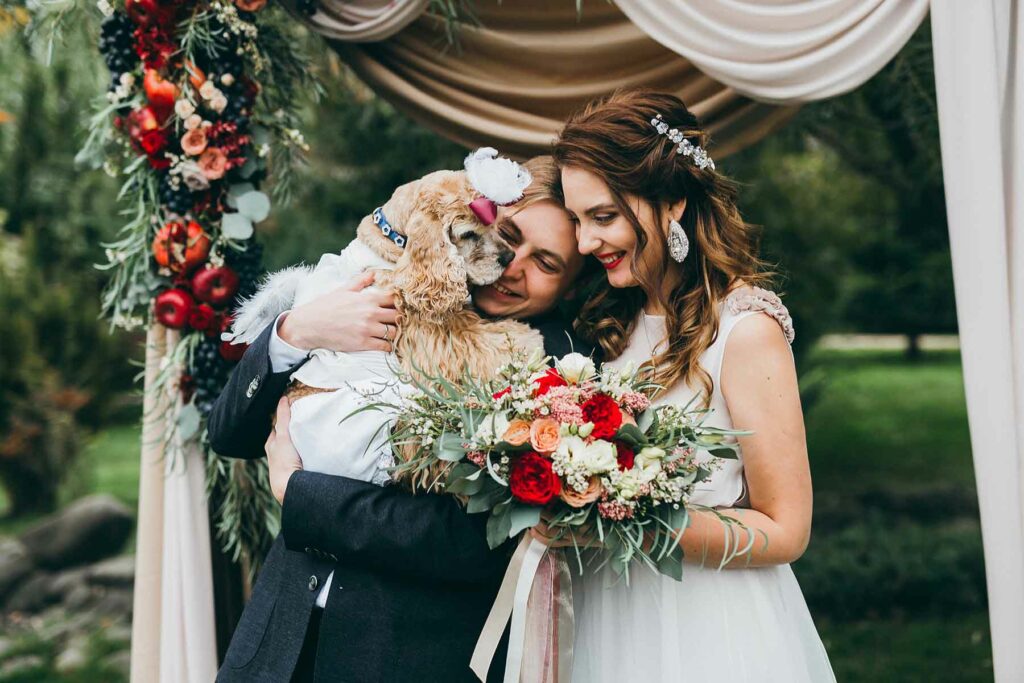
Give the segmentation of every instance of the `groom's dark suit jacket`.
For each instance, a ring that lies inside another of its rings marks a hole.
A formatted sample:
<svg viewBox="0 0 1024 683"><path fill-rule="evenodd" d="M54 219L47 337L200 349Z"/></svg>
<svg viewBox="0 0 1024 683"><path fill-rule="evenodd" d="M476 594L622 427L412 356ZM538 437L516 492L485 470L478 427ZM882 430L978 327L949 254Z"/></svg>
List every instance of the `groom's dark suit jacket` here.
<svg viewBox="0 0 1024 683"><path fill-rule="evenodd" d="M250 600L241 617L216 680L220 683L288 683L295 667L317 595L332 569L335 573L320 627L315 676L316 682L469 682L477 680L467 665L508 563L509 546L490 551L485 539L486 514L467 515L451 496L412 494L397 487L381 487L342 477L298 470L290 479L283 501L281 531L266 558ZM208 426L212 449L221 455L243 458L262 458L271 417L295 367L283 373L272 373L268 352L271 330L269 326L238 363L209 417ZM560 356L574 349L587 353L578 340L569 341L564 323L553 318L530 322L544 335L547 353ZM504 642L491 666L489 680L501 681L505 656Z"/></svg>

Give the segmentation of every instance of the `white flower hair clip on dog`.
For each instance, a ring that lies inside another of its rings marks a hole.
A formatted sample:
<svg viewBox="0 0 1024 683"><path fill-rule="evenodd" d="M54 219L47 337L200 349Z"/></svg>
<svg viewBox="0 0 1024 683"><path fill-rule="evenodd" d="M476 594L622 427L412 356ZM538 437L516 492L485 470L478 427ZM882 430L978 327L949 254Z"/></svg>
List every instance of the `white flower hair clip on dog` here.
<svg viewBox="0 0 1024 683"><path fill-rule="evenodd" d="M483 196L470 203L470 207L484 224L489 225L495 220L497 213L497 206L508 206L522 199L525 190L533 180L530 172L511 159L498 156L497 150L488 146L475 150L466 157L464 164L468 179L473 188Z"/></svg>
<svg viewBox="0 0 1024 683"><path fill-rule="evenodd" d="M674 128L670 128L669 124L663 121L660 113L655 118L651 118L651 123L660 135L666 135L676 146L676 153L691 157L696 165L703 170L707 168L715 169L715 165L712 159L702 147L694 145L686 139L682 132Z"/></svg>

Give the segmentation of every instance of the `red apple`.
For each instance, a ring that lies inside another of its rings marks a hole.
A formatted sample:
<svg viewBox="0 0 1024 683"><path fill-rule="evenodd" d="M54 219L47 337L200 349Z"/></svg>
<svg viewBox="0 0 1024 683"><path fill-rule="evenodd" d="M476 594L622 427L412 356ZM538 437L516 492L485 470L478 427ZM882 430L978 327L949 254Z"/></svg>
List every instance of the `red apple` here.
<svg viewBox="0 0 1024 683"><path fill-rule="evenodd" d="M154 313L157 320L163 325L169 328L176 329L184 328L188 322L189 316L194 305L193 297L187 291L177 288L173 288L164 291L155 298L154 305Z"/></svg>
<svg viewBox="0 0 1024 683"><path fill-rule="evenodd" d="M178 87L171 81L163 78L156 69L146 69L143 84L149 104L160 121L165 121L173 111L179 92Z"/></svg>
<svg viewBox="0 0 1024 683"><path fill-rule="evenodd" d="M213 308L209 304L201 303L193 308L189 315L188 322L189 327L199 331L204 331L208 329L214 321L216 314Z"/></svg>
<svg viewBox="0 0 1024 683"><path fill-rule="evenodd" d="M199 300L218 306L228 303L237 291L239 283L238 275L230 268L226 266L210 267L199 269L192 278L191 284L193 292Z"/></svg>

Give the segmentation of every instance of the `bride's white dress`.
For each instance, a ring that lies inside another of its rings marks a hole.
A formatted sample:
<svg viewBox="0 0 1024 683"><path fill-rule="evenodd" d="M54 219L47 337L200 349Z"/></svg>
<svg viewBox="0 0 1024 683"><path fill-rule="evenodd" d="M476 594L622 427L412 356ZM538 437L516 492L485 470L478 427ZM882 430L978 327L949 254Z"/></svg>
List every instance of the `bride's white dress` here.
<svg viewBox="0 0 1024 683"><path fill-rule="evenodd" d="M581 683L621 682L768 683L818 683L836 680L796 579L789 565L723 570L686 563L681 582L639 567L631 571L629 587L608 568L573 576L576 629L573 681ZM787 311L773 293L754 287L735 291L723 304L718 338L701 357L701 364L715 380L708 424L728 428L733 425L719 386L722 358L730 331L744 318L764 312L779 321L791 341L792 325ZM733 507L746 505L742 453L738 460L724 460L720 469L694 493L693 502L709 506ZM665 337L664 317L641 314L626 350L612 365L647 361ZM665 393L656 403L686 404L696 392L681 383Z"/></svg>

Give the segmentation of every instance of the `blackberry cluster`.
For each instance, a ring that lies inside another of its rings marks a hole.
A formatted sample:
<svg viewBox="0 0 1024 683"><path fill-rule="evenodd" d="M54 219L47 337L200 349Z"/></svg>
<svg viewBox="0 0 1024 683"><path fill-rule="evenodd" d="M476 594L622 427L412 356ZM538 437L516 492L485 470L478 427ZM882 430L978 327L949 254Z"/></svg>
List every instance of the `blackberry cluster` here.
<svg viewBox="0 0 1024 683"><path fill-rule="evenodd" d="M190 371L194 387L194 402L203 417L208 415L214 402L226 383L232 365L222 357L219 352L220 342L218 337L210 338L204 337L194 350Z"/></svg>
<svg viewBox="0 0 1024 683"><path fill-rule="evenodd" d="M131 71L138 62L138 57L135 52L133 35L134 25L126 14L119 12L115 12L102 22L100 34L99 48L111 73L113 83L117 84L122 73Z"/></svg>
<svg viewBox="0 0 1024 683"><path fill-rule="evenodd" d="M192 209L194 202L193 194L186 184L177 177L173 177L169 174L165 174L160 181L159 189L160 201L172 212L182 216Z"/></svg>
<svg viewBox="0 0 1024 683"><path fill-rule="evenodd" d="M254 294L261 279L266 272L262 263L263 245L253 240L248 243L246 251L229 251L225 257L226 263L239 275L239 287L236 300L248 298Z"/></svg>
<svg viewBox="0 0 1024 683"><path fill-rule="evenodd" d="M227 99L227 105L221 114L222 120L235 124L240 130L244 130L249 121L249 112L251 108L251 104L243 86L237 80L230 86L221 86L221 90L225 95Z"/></svg>

